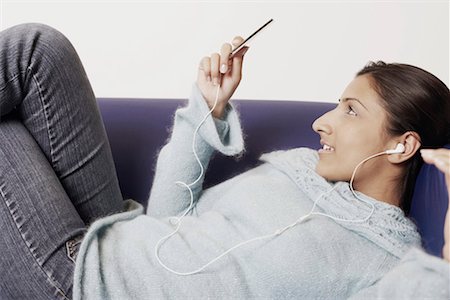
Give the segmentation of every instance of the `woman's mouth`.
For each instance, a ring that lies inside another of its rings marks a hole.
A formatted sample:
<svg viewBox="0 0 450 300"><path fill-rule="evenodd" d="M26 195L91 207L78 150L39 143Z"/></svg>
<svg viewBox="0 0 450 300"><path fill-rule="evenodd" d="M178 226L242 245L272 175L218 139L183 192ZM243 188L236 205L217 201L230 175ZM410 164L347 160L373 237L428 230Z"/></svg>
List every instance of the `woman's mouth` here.
<svg viewBox="0 0 450 300"><path fill-rule="evenodd" d="M326 144L323 144L322 148L317 151L320 153L330 153L334 152L335 149L332 147Z"/></svg>

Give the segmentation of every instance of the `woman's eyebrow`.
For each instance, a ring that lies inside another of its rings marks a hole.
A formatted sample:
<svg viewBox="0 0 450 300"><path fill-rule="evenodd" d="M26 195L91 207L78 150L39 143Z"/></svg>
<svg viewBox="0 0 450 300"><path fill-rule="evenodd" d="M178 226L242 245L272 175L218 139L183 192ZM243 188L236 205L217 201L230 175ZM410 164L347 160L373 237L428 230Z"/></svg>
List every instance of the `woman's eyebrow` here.
<svg viewBox="0 0 450 300"><path fill-rule="evenodd" d="M345 102L351 100L356 101L368 111L367 107L358 99L356 98L346 97L348 98L344 98L340 100L343 102Z"/></svg>

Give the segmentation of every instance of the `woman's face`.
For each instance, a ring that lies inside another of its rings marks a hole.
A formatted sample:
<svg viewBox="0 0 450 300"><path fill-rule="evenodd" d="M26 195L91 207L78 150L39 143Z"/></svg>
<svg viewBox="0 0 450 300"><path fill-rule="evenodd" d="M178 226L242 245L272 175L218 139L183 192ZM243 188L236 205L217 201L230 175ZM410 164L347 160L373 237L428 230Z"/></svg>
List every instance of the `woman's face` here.
<svg viewBox="0 0 450 300"><path fill-rule="evenodd" d="M349 181L353 171L357 164L371 155L389 149L388 143L389 139L385 129L386 111L381 107L379 97L375 90L371 87L368 75L363 75L355 78L345 89L336 108L319 117L313 124L313 128L320 136L320 142L323 147L319 151L319 161L316 169L317 173L328 180L335 181ZM365 163L363 168L358 169L357 178L362 179L377 173L377 168L383 167L379 159L375 158Z"/></svg>

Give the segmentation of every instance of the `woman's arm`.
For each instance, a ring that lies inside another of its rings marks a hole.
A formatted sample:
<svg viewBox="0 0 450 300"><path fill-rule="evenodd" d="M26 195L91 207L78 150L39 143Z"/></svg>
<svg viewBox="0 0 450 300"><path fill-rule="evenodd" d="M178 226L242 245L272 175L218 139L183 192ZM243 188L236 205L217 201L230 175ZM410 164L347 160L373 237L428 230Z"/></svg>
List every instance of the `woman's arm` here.
<svg viewBox="0 0 450 300"><path fill-rule="evenodd" d="M422 158L423 156L424 161L430 164L434 164L437 168L445 174L446 181L448 192L450 202L450 150L442 148L443 149L431 150L432 149L421 150ZM445 241L443 249L443 258L449 262L450 262L450 203L447 210L446 217L444 227L444 239Z"/></svg>
<svg viewBox="0 0 450 300"><path fill-rule="evenodd" d="M246 48L240 51L230 60L231 44L223 44L221 54L216 54L203 58L199 66L198 77L187 107L177 110L170 140L162 149L158 157L154 181L148 203L147 214L157 217L164 217L177 215L185 211L191 203L191 195L187 185L191 188L194 204L201 195L204 173L193 152L193 142L195 137L195 151L205 171L215 149L226 155L235 155L243 150L243 141L239 121L236 113L228 103L230 98L241 80L242 63ZM214 118L208 117L199 129L197 134L195 134L196 129L203 119L213 107L212 114ZM233 40L233 44L238 45L243 39L238 37ZM213 106L218 92L218 98L217 105ZM219 68L226 62L226 68Z"/></svg>

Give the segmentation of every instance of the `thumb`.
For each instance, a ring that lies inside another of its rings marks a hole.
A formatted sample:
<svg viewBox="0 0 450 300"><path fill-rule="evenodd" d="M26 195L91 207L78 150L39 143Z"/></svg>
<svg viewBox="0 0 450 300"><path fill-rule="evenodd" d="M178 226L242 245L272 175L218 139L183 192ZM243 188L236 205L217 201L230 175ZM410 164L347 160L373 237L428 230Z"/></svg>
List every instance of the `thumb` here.
<svg viewBox="0 0 450 300"><path fill-rule="evenodd" d="M241 49L233 56L232 61L232 73L231 75L234 80L238 80L239 81L241 77L242 71L243 62L243 58L246 52L248 51L249 47L244 47Z"/></svg>

